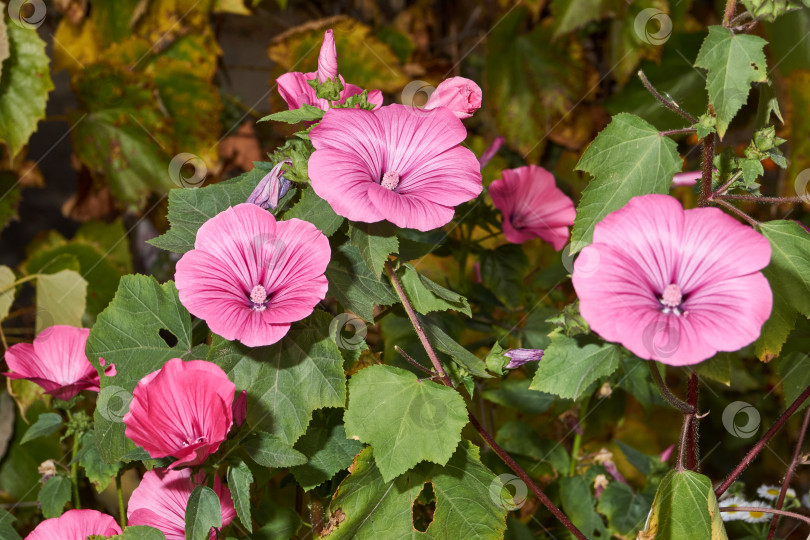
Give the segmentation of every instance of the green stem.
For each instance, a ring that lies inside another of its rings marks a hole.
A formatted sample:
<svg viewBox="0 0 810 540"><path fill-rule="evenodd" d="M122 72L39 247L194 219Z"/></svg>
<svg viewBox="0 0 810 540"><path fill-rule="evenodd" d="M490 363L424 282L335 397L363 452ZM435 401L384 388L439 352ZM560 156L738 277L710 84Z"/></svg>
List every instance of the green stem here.
<svg viewBox="0 0 810 540"><path fill-rule="evenodd" d="M569 469L569 476L574 476L576 472L576 468L578 461L578 456L581 445L581 434L577 432L575 435L572 448Z"/></svg>
<svg viewBox="0 0 810 540"><path fill-rule="evenodd" d="M121 471L116 475L115 483L116 487L118 504L119 516L119 523L123 531L127 526L127 520L124 503L122 487L121 478Z"/></svg>
<svg viewBox="0 0 810 540"><path fill-rule="evenodd" d="M72 488L73 494L74 509L81 509L78 485L78 463L74 461L79 449L79 438L78 434L74 432L73 437L71 460L71 465L70 469L71 473ZM66 411L69 423L72 419L70 411Z"/></svg>
<svg viewBox="0 0 810 540"><path fill-rule="evenodd" d="M16 287L21 284L32 280L37 278L40 274L33 274L19 279L13 283L6 287L0 290L0 294L4 293Z"/></svg>

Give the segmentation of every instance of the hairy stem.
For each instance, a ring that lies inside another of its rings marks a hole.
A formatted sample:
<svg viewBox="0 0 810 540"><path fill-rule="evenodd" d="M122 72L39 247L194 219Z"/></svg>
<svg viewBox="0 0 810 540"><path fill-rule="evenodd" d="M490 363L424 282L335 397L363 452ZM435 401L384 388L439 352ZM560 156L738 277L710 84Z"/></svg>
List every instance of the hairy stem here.
<svg viewBox="0 0 810 540"><path fill-rule="evenodd" d="M698 374L693 372L690 377L688 385L688 402L693 412L685 415L684 423L688 423L687 444L687 461L686 465L689 470L696 471L699 459L698 436L698 417L696 413L698 409L699 383Z"/></svg>
<svg viewBox="0 0 810 540"><path fill-rule="evenodd" d="M689 127L687 128L675 129L671 130L661 131L659 133L660 136L666 136L682 134L692 133L696 132L696 128Z"/></svg>
<svg viewBox="0 0 810 540"><path fill-rule="evenodd" d="M693 124L697 123L698 120L693 116L681 108L671 99L664 96L653 87L641 69L638 73L638 75L642 83L645 87L653 96L657 100L669 109L678 114Z"/></svg>
<svg viewBox="0 0 810 540"><path fill-rule="evenodd" d="M801 459L801 451L810 420L810 407L808 407L804 417L803 423L799 432L793 456L786 473L776 504L776 509L781 511L784 500L796 467ZM776 532L779 516L778 514L774 514L770 524L767 540L773 540Z"/></svg>
<svg viewBox="0 0 810 540"><path fill-rule="evenodd" d="M650 361L650 370L652 377L658 388L662 396L668 402L674 407L685 414L693 413L697 412L690 405L677 397L669 390L658 369L657 365L654 361Z"/></svg>
<svg viewBox="0 0 810 540"><path fill-rule="evenodd" d="M730 179L711 194L710 200L714 199L714 198L724 194L724 193L731 185L735 181L742 175L742 171L738 171L740 172L733 174Z"/></svg>
<svg viewBox="0 0 810 540"><path fill-rule="evenodd" d="M712 193L711 187L712 185L713 161L714 157L715 137L715 133L711 133L703 139L703 159L701 183L701 190L698 202L699 206L708 206Z"/></svg>
<svg viewBox="0 0 810 540"><path fill-rule="evenodd" d="M722 495L750 464L763 449L772 438L785 424L792 415L810 396L810 387L809 385L782 414L761 439L749 451L742 460L715 491L716 497Z"/></svg>
<svg viewBox="0 0 810 540"><path fill-rule="evenodd" d="M713 202L727 209L743 219L754 227L759 227L759 222L754 219L744 212L737 208L731 204L721 199L715 199Z"/></svg>
<svg viewBox="0 0 810 540"><path fill-rule="evenodd" d="M731 27L731 22L734 18L736 10L736 0L727 0L725 10L723 21L723 26L727 28Z"/></svg>
<svg viewBox="0 0 810 540"><path fill-rule="evenodd" d="M810 524L810 517L805 516L797 513L765 507L750 507L734 506L732 507L721 507L718 509L722 512L759 512L785 516L800 520Z"/></svg>
<svg viewBox="0 0 810 540"><path fill-rule="evenodd" d="M776 197L736 194L720 194L712 196L717 198L731 200L739 200L770 204L785 203L801 203L807 201L807 196L787 197Z"/></svg>
<svg viewBox="0 0 810 540"><path fill-rule="evenodd" d="M407 361L412 365L418 369L434 377L435 373L423 366L409 355L401 348L397 345L393 348Z"/></svg>
<svg viewBox="0 0 810 540"><path fill-rule="evenodd" d="M534 482L528 474L497 444L492 436L487 432L473 415L468 412L469 420L482 438L503 461L528 487L547 509L579 540L588 540L585 536ZM434 350L428 340L412 306L405 293L403 288L390 263L386 261L385 269L421 342L437 373L445 385L452 388L452 383L443 368Z"/></svg>

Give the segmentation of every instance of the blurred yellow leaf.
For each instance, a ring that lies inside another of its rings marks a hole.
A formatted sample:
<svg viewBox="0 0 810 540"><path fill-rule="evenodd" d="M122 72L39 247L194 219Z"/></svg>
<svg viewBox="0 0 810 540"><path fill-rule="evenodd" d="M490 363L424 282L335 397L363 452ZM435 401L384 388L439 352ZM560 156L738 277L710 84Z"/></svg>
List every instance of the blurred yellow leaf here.
<svg viewBox="0 0 810 540"><path fill-rule="evenodd" d="M251 11L245 6L243 0L216 0L213 10L216 13L229 13L241 15L251 15Z"/></svg>
<svg viewBox="0 0 810 540"><path fill-rule="evenodd" d="M396 55L389 46L373 35L371 27L343 15L314 21L291 29L273 39L268 49L268 55L283 71L294 71L311 72L317 70L317 60L324 31L330 28L334 30L338 56L339 71L347 82L369 90L379 89L385 92L393 92L401 89L409 82Z"/></svg>

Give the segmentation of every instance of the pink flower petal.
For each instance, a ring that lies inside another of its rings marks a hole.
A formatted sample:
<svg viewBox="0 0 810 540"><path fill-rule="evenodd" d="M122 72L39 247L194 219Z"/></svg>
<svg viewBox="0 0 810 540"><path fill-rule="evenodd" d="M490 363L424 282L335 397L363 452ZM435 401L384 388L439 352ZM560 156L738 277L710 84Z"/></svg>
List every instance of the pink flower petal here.
<svg viewBox="0 0 810 540"><path fill-rule="evenodd" d="M163 532L167 540L185 540L185 513L189 498L195 486L200 484L204 478L204 473L199 472L192 482L190 469L173 470L167 469L154 469L145 473L139 485L133 492L129 500L127 512L129 526L141 525L154 527ZM229 525L236 515L232 498L229 489L222 484L218 476L214 477L214 489L220 500L222 514L223 528ZM211 539L216 538L212 530Z"/></svg>
<svg viewBox="0 0 810 540"><path fill-rule="evenodd" d="M502 211L504 216L503 225L504 233L507 240L514 243L521 243L538 236L552 245L559 252L567 242L569 237L568 227L573 225L576 212L572 201L556 185L553 175L541 167L531 165L515 169L503 170L502 179L495 180L489 187L489 193L495 206Z"/></svg>
<svg viewBox="0 0 810 540"><path fill-rule="evenodd" d="M702 208L684 211L677 199L662 195L648 195L634 198L624 207L610 214L595 227L593 244L582 250L574 265L573 283L580 300L580 311L593 330L607 340L619 342L639 357L674 365L694 364L711 357L719 351L735 351L755 341L771 312L772 296L769 284L760 271L770 260L769 242L754 230L741 224L718 209Z"/></svg>
<svg viewBox="0 0 810 540"><path fill-rule="evenodd" d="M328 29L325 33L321 48L319 53L317 74L319 83L323 83L330 79L338 78L338 66L336 46L332 29Z"/></svg>
<svg viewBox="0 0 810 540"><path fill-rule="evenodd" d="M122 530L113 517L94 510L78 510L74 509L66 511L61 517L44 520L27 536L25 540L86 540L89 535L111 536L121 534Z"/></svg>
<svg viewBox="0 0 810 540"><path fill-rule="evenodd" d="M154 458L173 456L179 459L172 467L185 463L192 465L200 464L208 455L217 451L220 445L226 438L232 424L231 410L236 388L221 368L210 362L199 360L184 362L180 359L172 359L159 370L144 377L135 388L129 410L122 420L126 426L126 435Z"/></svg>
<svg viewBox="0 0 810 540"><path fill-rule="evenodd" d="M481 106L482 93L481 89L474 81L461 77L453 77L442 81L431 95L423 109L430 110L439 107L445 107L452 111L455 116L462 119L471 117Z"/></svg>

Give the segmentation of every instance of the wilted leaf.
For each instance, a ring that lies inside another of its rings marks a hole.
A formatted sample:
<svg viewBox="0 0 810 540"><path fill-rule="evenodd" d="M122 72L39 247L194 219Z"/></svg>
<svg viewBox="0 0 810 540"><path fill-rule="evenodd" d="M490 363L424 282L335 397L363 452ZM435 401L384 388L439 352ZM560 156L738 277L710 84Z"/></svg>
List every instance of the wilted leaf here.
<svg viewBox="0 0 810 540"><path fill-rule="evenodd" d="M82 327L82 317L86 311L87 288L88 284L82 276L73 270L63 270L54 274L40 274L36 280L37 293L36 298L37 311L36 316L36 332L39 333L46 328L53 325L65 325L77 327Z"/></svg>

